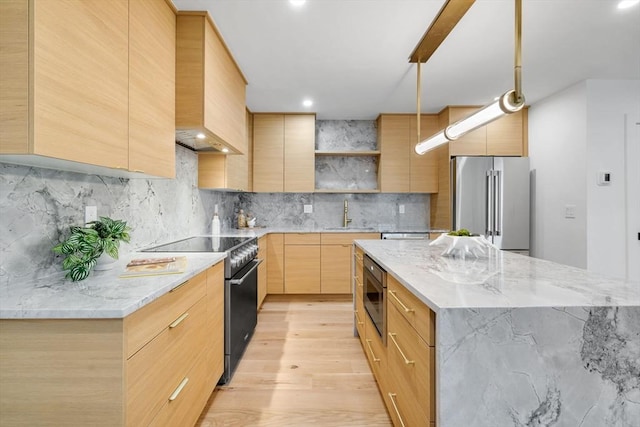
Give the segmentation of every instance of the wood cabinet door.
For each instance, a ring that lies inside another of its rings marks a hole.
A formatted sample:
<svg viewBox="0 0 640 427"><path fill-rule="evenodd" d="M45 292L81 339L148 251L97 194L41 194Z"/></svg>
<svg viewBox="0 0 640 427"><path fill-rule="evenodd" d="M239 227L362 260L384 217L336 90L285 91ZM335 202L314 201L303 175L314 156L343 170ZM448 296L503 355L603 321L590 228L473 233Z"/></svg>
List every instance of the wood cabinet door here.
<svg viewBox="0 0 640 427"><path fill-rule="evenodd" d="M351 244L343 244L339 245L321 245L321 293L326 294L352 294L351 277Z"/></svg>
<svg viewBox="0 0 640 427"><path fill-rule="evenodd" d="M207 365L209 390L213 390L222 375L224 368L224 263L221 262L207 270L206 275L206 280L207 330L207 357L208 361Z"/></svg>
<svg viewBox="0 0 640 427"><path fill-rule="evenodd" d="M525 112L524 109L515 113L504 116L497 120L486 125L487 132L487 155L504 156L523 156L523 116Z"/></svg>
<svg viewBox="0 0 640 427"><path fill-rule="evenodd" d="M272 233L274 234L269 234L267 242L267 257L269 261L267 267L267 294L280 294L284 293L284 235L280 233Z"/></svg>
<svg viewBox="0 0 640 427"><path fill-rule="evenodd" d="M313 192L315 188L315 115L311 114L288 114L284 116L284 192Z"/></svg>
<svg viewBox="0 0 640 427"><path fill-rule="evenodd" d="M165 0L137 0L129 2L129 169L156 176L175 178L175 68L176 16Z"/></svg>
<svg viewBox="0 0 640 427"><path fill-rule="evenodd" d="M129 71L128 60L128 0L89 0L80 2L72 0L50 0L33 2L33 137L31 151L36 154L88 164L124 169L128 169L128 75Z"/></svg>
<svg viewBox="0 0 640 427"><path fill-rule="evenodd" d="M267 279L268 257L268 248L267 250L269 236L266 235L258 239L258 244L259 248L257 257L263 261L258 268L258 308L260 308L267 294Z"/></svg>
<svg viewBox="0 0 640 427"><path fill-rule="evenodd" d="M287 294L318 294L321 292L320 279L320 245L285 245L284 263L285 267L284 282L284 292Z"/></svg>
<svg viewBox="0 0 640 427"><path fill-rule="evenodd" d="M280 192L284 191L284 115L280 114L254 114L253 176L253 191L258 192Z"/></svg>
<svg viewBox="0 0 640 427"><path fill-rule="evenodd" d="M408 148L411 137L410 127L408 115L381 115L378 122L379 141L378 142L381 153L379 169L379 179L381 192L401 193L410 191L410 154Z"/></svg>
<svg viewBox="0 0 640 427"><path fill-rule="evenodd" d="M247 153L246 128L246 83L229 50L208 18L205 26L204 65L204 126L242 155Z"/></svg>
<svg viewBox="0 0 640 427"><path fill-rule="evenodd" d="M433 150L423 155L418 155L414 150L416 143L433 135L439 131L439 124L438 117L434 115L421 115L420 129L421 133L420 138L417 137L417 128L416 117L410 117L410 132L411 136L409 145L410 161L410 191L413 193L438 193L438 168L437 155Z"/></svg>

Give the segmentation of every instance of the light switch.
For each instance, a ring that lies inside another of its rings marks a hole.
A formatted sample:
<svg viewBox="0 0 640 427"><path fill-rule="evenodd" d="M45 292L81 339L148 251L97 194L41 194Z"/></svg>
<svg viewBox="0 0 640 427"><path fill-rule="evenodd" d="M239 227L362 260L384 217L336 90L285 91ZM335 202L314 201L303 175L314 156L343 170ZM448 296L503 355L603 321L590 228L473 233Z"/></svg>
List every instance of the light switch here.
<svg viewBox="0 0 640 427"><path fill-rule="evenodd" d="M313 213L313 210L312 205L308 204L310 205L305 204L304 207L304 213L309 213L307 214Z"/></svg>
<svg viewBox="0 0 640 427"><path fill-rule="evenodd" d="M574 205L565 205L565 218L575 218L575 212L576 206Z"/></svg>

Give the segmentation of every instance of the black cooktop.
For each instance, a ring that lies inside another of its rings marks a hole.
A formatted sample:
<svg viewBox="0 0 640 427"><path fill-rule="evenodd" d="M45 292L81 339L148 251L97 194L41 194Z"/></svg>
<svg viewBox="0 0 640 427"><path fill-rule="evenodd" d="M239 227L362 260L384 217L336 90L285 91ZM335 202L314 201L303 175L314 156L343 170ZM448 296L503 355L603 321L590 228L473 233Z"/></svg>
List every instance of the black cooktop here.
<svg viewBox="0 0 640 427"><path fill-rule="evenodd" d="M219 236L214 237L208 236L196 236L142 250L142 252L225 252L234 248L252 239L252 237L241 237Z"/></svg>

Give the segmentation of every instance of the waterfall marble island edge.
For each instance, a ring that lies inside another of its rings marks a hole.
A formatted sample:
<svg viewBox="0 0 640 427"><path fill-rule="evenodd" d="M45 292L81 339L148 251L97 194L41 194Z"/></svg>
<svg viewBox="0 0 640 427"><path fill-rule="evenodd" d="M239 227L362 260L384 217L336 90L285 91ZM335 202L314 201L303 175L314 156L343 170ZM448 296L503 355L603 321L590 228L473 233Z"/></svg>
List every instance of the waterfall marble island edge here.
<svg viewBox="0 0 640 427"><path fill-rule="evenodd" d="M437 423L439 427L512 425L517 426L637 426L640 415L640 291L638 284L611 279L579 269L506 252L493 250L482 257L462 259L441 256L443 248L430 246L425 242L359 240L354 243L432 310L436 313L435 364Z"/></svg>

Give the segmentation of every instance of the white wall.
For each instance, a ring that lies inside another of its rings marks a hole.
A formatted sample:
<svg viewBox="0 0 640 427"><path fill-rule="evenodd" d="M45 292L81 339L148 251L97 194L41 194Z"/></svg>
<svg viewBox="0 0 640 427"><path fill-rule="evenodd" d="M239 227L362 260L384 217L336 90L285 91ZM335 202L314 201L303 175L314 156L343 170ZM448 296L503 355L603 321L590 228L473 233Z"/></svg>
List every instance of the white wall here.
<svg viewBox="0 0 640 427"><path fill-rule="evenodd" d="M586 108L587 86L584 81L529 107L529 153L532 171L531 230L531 245L530 254L536 257L584 268L587 266L586 218L587 204L587 192L585 180L586 170L587 119ZM565 205L575 206L575 218L565 218Z"/></svg>
<svg viewBox="0 0 640 427"><path fill-rule="evenodd" d="M640 195L639 183L626 180L627 168L636 167L637 158L629 160L625 144L640 142L629 141L627 121L640 117L640 81L586 80L534 104L529 110L529 151L533 173L532 214L532 256L580 267L610 276L624 278L627 273L626 241L638 231L625 228L632 211L627 206L627 193ZM598 171L610 171L613 179L610 186L597 186ZM566 204L576 204L576 219L565 218Z"/></svg>

